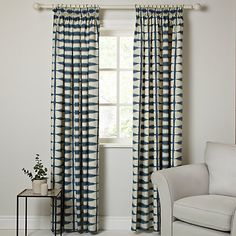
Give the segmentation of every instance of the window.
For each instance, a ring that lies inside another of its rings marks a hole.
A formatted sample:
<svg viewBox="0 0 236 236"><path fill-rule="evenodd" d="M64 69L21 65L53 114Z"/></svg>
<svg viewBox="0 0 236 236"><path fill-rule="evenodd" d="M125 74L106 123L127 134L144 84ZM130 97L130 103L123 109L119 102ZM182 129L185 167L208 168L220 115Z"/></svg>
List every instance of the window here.
<svg viewBox="0 0 236 236"><path fill-rule="evenodd" d="M100 135L100 142L105 143L109 142L122 143L130 142L132 135L132 108L133 70L133 37L125 35L127 36L100 36L100 55L99 84L100 92L99 90L100 112L100 125L99 129Z"/></svg>

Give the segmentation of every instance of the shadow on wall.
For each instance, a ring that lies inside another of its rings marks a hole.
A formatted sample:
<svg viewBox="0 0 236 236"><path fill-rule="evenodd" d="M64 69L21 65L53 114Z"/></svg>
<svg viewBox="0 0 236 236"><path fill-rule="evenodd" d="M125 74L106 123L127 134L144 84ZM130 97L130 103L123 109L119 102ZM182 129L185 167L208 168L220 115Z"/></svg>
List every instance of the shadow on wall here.
<svg viewBox="0 0 236 236"><path fill-rule="evenodd" d="M184 11L184 23L183 52L183 104L183 155L183 164L188 164L190 160L191 151L190 144L190 139L191 135L190 131L191 109L191 82L190 78L191 72L190 51L191 45L191 29L189 26L189 13L188 11Z"/></svg>
<svg viewBox="0 0 236 236"><path fill-rule="evenodd" d="M190 164L191 162L191 156L193 152L191 145L192 134L191 131L191 120L193 119L192 114L193 114L192 107L193 102L192 98L193 90L192 92L193 87L191 78L192 70L191 72L192 64L192 59L190 54L192 46L191 47L192 37L192 28L190 25L189 18L189 14L193 14L192 13L191 11L184 11L184 22L183 53L183 106L183 164ZM201 4L201 8L200 11L203 12L208 11L208 6L204 5Z"/></svg>
<svg viewBox="0 0 236 236"><path fill-rule="evenodd" d="M106 205L107 199L106 200L107 194L105 194L105 186L107 185L106 180L106 165L104 148L100 148L99 153L99 215L104 215L105 212L107 212L107 203Z"/></svg>

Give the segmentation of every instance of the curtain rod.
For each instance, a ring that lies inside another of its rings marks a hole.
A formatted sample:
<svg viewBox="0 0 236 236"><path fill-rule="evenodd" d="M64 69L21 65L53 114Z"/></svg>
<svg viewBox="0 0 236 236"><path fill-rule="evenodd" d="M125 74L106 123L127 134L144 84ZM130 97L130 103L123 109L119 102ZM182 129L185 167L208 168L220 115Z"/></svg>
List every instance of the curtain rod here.
<svg viewBox="0 0 236 236"><path fill-rule="evenodd" d="M74 7L79 6L87 6L82 4L79 5L75 4L46 4L34 3L33 5L34 9L39 10L50 10L56 7L61 5ZM135 8L135 6L133 5L99 5L99 8L105 10L134 10ZM201 8L201 4L197 3L196 4L190 5L181 5L185 8L183 9L192 10L200 10ZM180 6L180 4L176 5L150 5L153 6L162 8L163 7L176 6Z"/></svg>

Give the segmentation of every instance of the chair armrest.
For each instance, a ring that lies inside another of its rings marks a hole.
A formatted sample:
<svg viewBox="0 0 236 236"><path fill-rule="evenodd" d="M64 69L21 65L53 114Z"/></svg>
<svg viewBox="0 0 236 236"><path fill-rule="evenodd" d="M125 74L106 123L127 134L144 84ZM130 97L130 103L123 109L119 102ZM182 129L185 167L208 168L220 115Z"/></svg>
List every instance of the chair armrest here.
<svg viewBox="0 0 236 236"><path fill-rule="evenodd" d="M235 210L232 222L231 230L230 235L234 236L235 234L236 236L236 210Z"/></svg>
<svg viewBox="0 0 236 236"><path fill-rule="evenodd" d="M188 165L166 169L154 172L151 177L152 182L158 189L160 199L161 207L161 236L172 236L172 224L174 220L173 215L173 203L177 200L186 197L191 196L209 194L209 175L207 167L205 164L191 164L193 165Z"/></svg>
<svg viewBox="0 0 236 236"><path fill-rule="evenodd" d="M163 188L167 190L172 202L182 198L190 196L208 194L209 192L209 173L206 164L190 164L192 165L187 165L166 169L154 172L151 177L152 183L158 187L160 192Z"/></svg>

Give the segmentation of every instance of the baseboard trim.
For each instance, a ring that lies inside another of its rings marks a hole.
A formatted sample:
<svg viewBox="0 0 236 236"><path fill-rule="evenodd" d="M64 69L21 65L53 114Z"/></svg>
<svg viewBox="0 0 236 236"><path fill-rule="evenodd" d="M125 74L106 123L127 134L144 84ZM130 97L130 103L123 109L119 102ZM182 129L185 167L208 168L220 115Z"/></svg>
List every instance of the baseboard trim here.
<svg viewBox="0 0 236 236"><path fill-rule="evenodd" d="M50 217L48 216L29 216L27 217L28 229L50 229ZM0 216L0 229L16 229L16 217L14 216ZM24 227L25 221L23 216L20 216L19 219L19 229L24 229Z"/></svg>
<svg viewBox="0 0 236 236"><path fill-rule="evenodd" d="M131 228L131 218L129 217L111 217L107 216L105 217L100 217L100 228L106 230L130 230Z"/></svg>
<svg viewBox="0 0 236 236"><path fill-rule="evenodd" d="M119 217L101 216L100 219L100 228L106 230L130 230L131 226L131 218L129 217ZM50 217L48 216L28 216L27 220L28 224L28 229L50 229L51 225L50 224ZM12 229L16 229L16 217L14 216L0 216L0 228L1 230L6 229L4 230ZM25 225L24 217L20 215L19 220L19 229L24 229L24 223Z"/></svg>

